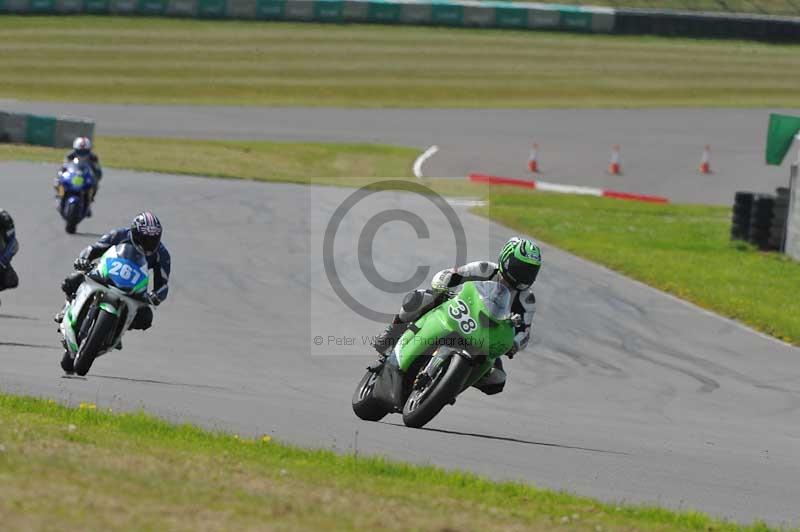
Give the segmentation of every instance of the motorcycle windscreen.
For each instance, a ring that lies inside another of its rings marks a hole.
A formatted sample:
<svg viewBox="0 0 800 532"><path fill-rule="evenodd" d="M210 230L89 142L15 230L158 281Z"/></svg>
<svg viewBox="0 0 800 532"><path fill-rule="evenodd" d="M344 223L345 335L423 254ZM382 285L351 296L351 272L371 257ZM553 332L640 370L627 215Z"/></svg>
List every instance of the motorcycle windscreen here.
<svg viewBox="0 0 800 532"><path fill-rule="evenodd" d="M480 282L475 282L474 286L484 305L488 314L494 319L499 321L509 319L511 315L511 294L509 289L504 285L494 281L482 281Z"/></svg>

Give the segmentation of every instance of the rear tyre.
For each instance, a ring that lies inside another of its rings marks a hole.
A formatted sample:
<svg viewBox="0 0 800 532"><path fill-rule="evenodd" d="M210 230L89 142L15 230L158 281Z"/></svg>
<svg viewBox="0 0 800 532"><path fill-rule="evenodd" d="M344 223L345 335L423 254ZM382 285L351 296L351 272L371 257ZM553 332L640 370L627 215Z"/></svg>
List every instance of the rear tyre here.
<svg viewBox="0 0 800 532"><path fill-rule="evenodd" d="M429 383L421 387L415 386L405 404L403 410L403 421L406 426L414 428L422 427L435 417L446 405L451 403L461 391L472 370L470 362L466 359L458 355L453 355L438 368L437 372Z"/></svg>
<svg viewBox="0 0 800 532"><path fill-rule="evenodd" d="M100 309L95 322L89 334L80 347L74 361L74 372L80 376L85 376L88 372L97 354L102 347L107 338L114 332L116 325L116 317L104 310Z"/></svg>
<svg viewBox="0 0 800 532"><path fill-rule="evenodd" d="M390 411L380 404L373 396L375 385L380 374L380 372L367 371L359 382L352 399L352 405L354 413L361 419L369 421L378 421L390 412Z"/></svg>

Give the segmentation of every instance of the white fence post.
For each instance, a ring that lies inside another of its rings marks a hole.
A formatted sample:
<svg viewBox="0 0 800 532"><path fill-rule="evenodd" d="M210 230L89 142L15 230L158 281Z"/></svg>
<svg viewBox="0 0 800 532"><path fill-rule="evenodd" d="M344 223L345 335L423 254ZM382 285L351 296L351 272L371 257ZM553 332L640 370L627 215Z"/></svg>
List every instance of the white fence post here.
<svg viewBox="0 0 800 532"><path fill-rule="evenodd" d="M790 176L790 196L785 247L785 253L796 260L800 260L800 190L798 190L800 178L800 152L798 152L798 160L791 165ZM795 138L800 142L800 134Z"/></svg>

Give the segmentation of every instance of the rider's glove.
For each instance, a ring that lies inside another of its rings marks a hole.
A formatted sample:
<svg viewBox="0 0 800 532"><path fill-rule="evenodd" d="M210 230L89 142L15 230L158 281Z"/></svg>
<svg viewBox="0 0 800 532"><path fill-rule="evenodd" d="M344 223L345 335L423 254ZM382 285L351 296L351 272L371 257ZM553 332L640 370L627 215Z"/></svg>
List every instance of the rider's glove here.
<svg viewBox="0 0 800 532"><path fill-rule="evenodd" d="M515 353L524 350L527 346L529 342L530 338L530 334L529 329L525 330L517 333L514 338L513 349Z"/></svg>
<svg viewBox="0 0 800 532"><path fill-rule="evenodd" d="M149 303L154 306L158 306L161 302L160 298L159 298L155 292L149 292L147 296Z"/></svg>
<svg viewBox="0 0 800 532"><path fill-rule="evenodd" d="M513 359L518 350L517 349L516 342L509 351L504 354L510 359Z"/></svg>
<svg viewBox="0 0 800 532"><path fill-rule="evenodd" d="M525 349L530 339L530 327L525 325L523 314L515 313L511 315L510 319L515 328L516 332L512 349L507 354L508 358L512 358L516 353Z"/></svg>
<svg viewBox="0 0 800 532"><path fill-rule="evenodd" d="M74 261L74 269L80 271L89 271L92 267L92 263L90 260L83 258L79 258Z"/></svg>
<svg viewBox="0 0 800 532"><path fill-rule="evenodd" d="M449 287L453 272L450 270L444 270L437 273L433 278L431 282L431 287L434 292L441 292L439 293L447 292Z"/></svg>

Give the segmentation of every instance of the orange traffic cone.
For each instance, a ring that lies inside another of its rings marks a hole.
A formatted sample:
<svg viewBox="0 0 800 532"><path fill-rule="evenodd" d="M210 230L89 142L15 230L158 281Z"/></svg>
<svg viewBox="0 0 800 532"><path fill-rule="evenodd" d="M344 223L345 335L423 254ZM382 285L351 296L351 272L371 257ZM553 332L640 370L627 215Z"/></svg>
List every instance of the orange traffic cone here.
<svg viewBox="0 0 800 532"><path fill-rule="evenodd" d="M699 168L700 174L711 174L710 159L710 149L711 149L710 145L706 145L703 152L701 162Z"/></svg>
<svg viewBox="0 0 800 532"><path fill-rule="evenodd" d="M612 152L610 162L608 168L608 173L612 175L621 175L621 164L620 149L620 145L614 145L612 148Z"/></svg>
<svg viewBox="0 0 800 532"><path fill-rule="evenodd" d="M538 144L533 144L530 154L528 162L528 168L530 172L535 173L539 173L538 160L537 158L538 154Z"/></svg>

